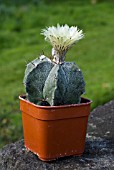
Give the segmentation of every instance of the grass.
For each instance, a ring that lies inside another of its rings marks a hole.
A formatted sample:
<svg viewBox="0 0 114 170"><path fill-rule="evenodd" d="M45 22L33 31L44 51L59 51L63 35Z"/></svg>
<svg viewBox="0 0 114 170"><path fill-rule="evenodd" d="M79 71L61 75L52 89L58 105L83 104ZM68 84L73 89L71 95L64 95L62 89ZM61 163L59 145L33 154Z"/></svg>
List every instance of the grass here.
<svg viewBox="0 0 114 170"><path fill-rule="evenodd" d="M1 2L0 7L0 27L0 109L0 122L1 120L0 129L0 147L8 143L13 142L23 137L22 132L21 114L19 110L19 102L18 98L19 94L25 93L24 87L22 83L23 79L26 62L28 62L39 56L42 52L42 49L45 53L49 57L51 49L50 45L44 41L44 37L40 35L41 29L51 25L55 25L58 23L63 24L67 23L69 25L78 25L85 33L85 38L82 40L74 47L68 52L66 60L69 61L75 61L79 66L82 70L85 78L86 84L86 93L85 97L87 97L93 100L92 109L113 99L114 97L114 83L113 79L114 71L113 73L114 63L114 52L113 47L114 41L113 37L114 31L114 20L113 22L114 14L113 10L114 6L113 1L103 2L92 5L87 1L72 1L57 1L55 4L55 1L47 1L32 1L35 3L26 3L26 1L23 1L19 4L8 4L4 2Z"/></svg>

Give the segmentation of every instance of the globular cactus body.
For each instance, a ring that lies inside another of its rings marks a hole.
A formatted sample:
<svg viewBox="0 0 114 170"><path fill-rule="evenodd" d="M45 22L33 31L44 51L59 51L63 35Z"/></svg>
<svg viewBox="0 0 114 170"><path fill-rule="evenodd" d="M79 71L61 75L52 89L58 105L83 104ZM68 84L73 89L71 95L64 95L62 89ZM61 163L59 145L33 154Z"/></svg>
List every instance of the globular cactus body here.
<svg viewBox="0 0 114 170"><path fill-rule="evenodd" d="M28 95L28 100L36 104L41 105L60 105L75 104L80 102L80 97L85 91L85 84L81 70L78 67L74 62L65 62L61 64L57 64L45 57L44 59L36 59L27 65L27 67L25 72L24 83L26 87L26 91Z"/></svg>

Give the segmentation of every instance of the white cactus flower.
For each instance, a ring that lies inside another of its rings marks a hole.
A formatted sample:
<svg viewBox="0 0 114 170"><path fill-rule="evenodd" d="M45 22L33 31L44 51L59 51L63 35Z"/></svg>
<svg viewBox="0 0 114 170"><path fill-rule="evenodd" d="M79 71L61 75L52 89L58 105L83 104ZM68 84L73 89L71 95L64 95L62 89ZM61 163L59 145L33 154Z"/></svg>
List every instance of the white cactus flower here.
<svg viewBox="0 0 114 170"><path fill-rule="evenodd" d="M66 50L68 49L78 41L84 37L83 32L82 34L82 30L78 30L77 27L76 25L76 27L74 26L69 27L68 25L61 26L58 24L57 23L57 27L51 26L53 27L48 27L47 29L43 29L41 35L42 33L45 37L45 40L49 41L52 44L53 48L59 51L60 50Z"/></svg>
<svg viewBox="0 0 114 170"><path fill-rule="evenodd" d="M57 23L57 27L51 26L53 27L47 27L47 28L42 30L41 35L42 33L45 37L45 40L49 42L50 42L53 47L54 50L52 50L52 54L54 57L53 51L55 51L56 58L59 57L60 61L63 57L63 61L64 60L66 52L67 52L69 48L70 48L75 44L81 39L84 37L82 30L78 30L77 25L76 27L74 26L69 27L68 25L61 26L58 24ZM57 55L58 53L58 57Z"/></svg>

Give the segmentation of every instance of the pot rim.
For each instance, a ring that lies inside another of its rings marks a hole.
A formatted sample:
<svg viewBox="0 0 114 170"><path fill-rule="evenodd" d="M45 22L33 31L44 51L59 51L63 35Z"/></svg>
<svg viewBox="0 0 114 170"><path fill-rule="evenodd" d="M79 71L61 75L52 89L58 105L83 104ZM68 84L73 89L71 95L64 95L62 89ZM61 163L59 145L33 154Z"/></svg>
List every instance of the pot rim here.
<svg viewBox="0 0 114 170"><path fill-rule="evenodd" d="M70 107L73 106L71 107L79 106L90 105L92 102L93 101L83 97L81 97L81 100L82 102L78 104L72 104L66 105L52 106L43 106L37 105L31 102L27 99L25 94L22 95L21 96L20 94L19 99L25 101L30 104L34 106L34 107L41 108L49 109L53 108L51 109L62 108Z"/></svg>

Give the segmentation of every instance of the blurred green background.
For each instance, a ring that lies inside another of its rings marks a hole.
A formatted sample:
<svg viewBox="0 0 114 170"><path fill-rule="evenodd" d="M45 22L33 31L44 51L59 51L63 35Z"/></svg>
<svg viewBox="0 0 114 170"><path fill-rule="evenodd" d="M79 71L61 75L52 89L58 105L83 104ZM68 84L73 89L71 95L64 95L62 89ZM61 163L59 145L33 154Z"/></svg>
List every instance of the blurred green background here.
<svg viewBox="0 0 114 170"><path fill-rule="evenodd" d="M51 52L51 47L48 43L44 41L44 37L40 33L42 29L48 26L56 25L57 23L64 24L68 24L69 26L76 25L85 32L85 38L82 40L68 52L66 61L75 61L79 66L82 70L85 78L86 84L86 93L85 97L87 97L93 100L92 109L113 99L114 99L114 83L113 79L114 75L114 1L108 0L96 0L64 0L66 1L58 0L57 1L51 0L8 0L4 0L0 2L0 147L8 143L13 142L23 137L22 128L21 117L21 113L19 109L19 102L18 95L25 93L24 87L22 83L26 64L28 62L39 56L42 52L42 49L45 53L45 55L50 56Z"/></svg>

